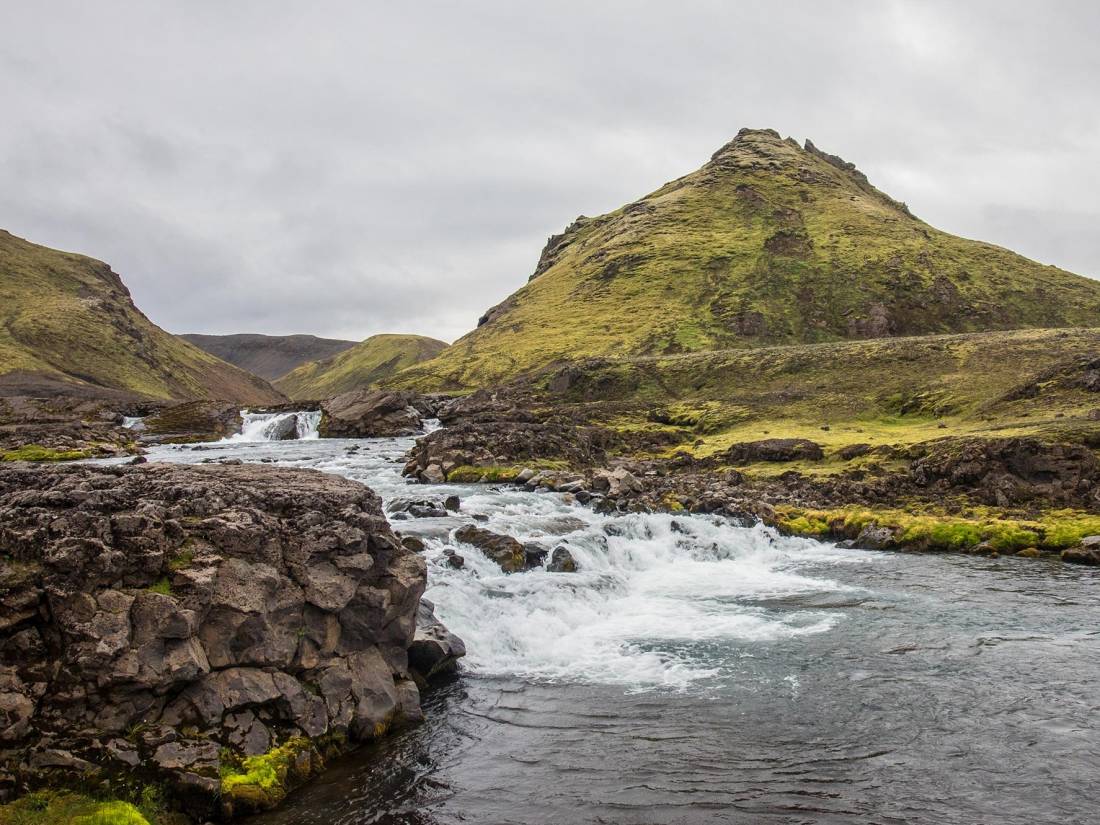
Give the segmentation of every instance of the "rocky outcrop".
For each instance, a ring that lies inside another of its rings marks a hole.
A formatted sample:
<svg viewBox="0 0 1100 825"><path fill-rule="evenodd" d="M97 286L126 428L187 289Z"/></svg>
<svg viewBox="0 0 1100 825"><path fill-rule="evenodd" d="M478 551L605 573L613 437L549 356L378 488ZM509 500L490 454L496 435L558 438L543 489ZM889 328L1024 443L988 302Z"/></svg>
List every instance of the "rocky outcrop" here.
<svg viewBox="0 0 1100 825"><path fill-rule="evenodd" d="M465 655L465 646L461 639L449 632L434 614L434 605L428 599L421 599L417 615L417 625L413 641L408 650L409 662L415 677L421 680L428 680L444 674L453 673L457 667L458 660Z"/></svg>
<svg viewBox="0 0 1100 825"><path fill-rule="evenodd" d="M821 460L824 456L823 448L818 444L810 440L801 438L773 438L749 442L741 442L731 445L725 453L726 459L732 464L743 464L761 461L766 462L785 462L801 460Z"/></svg>
<svg viewBox="0 0 1100 825"><path fill-rule="evenodd" d="M239 405L233 403L213 401L192 401L165 408L146 418L141 436L143 441L173 443L186 443L218 440L240 432L242 425Z"/></svg>
<svg viewBox="0 0 1100 825"><path fill-rule="evenodd" d="M319 428L321 437L356 438L406 436L418 432L422 427L422 416L425 411L423 399L413 393L357 390L339 395L322 403L322 416Z"/></svg>
<svg viewBox="0 0 1100 825"><path fill-rule="evenodd" d="M11 466L0 470L0 699L0 785L7 790L46 785L155 782L189 813L201 817L234 815L277 803L289 785L316 773L329 753L384 734L393 725L421 718L417 684L463 654L461 643L438 628L424 630L445 649L418 675L409 661L425 579L425 561L398 541L383 516L378 496L358 483L313 471L239 466L192 467L148 464L131 468Z"/></svg>
<svg viewBox="0 0 1100 825"><path fill-rule="evenodd" d="M1100 566L1100 535L1094 535L1083 538L1078 545L1064 550L1061 555L1062 560L1072 563L1096 566Z"/></svg>
<svg viewBox="0 0 1100 825"><path fill-rule="evenodd" d="M1047 505L1094 507L1100 504L1100 461L1092 451L1080 444L1052 444L1029 438L955 440L919 447L924 453L912 462L909 473L914 482L923 488L966 490L981 502L1003 506L1039 501Z"/></svg>
<svg viewBox="0 0 1100 825"><path fill-rule="evenodd" d="M114 410L118 405L101 399L72 396L41 397L14 396L0 397L0 455L11 453L19 454L29 448L37 447L61 453L79 453L86 457L118 455L135 451L135 432L121 427L122 417Z"/></svg>
<svg viewBox="0 0 1100 825"><path fill-rule="evenodd" d="M504 573L515 573L540 567L547 554L546 549L533 545L525 545L514 538L471 525L457 529L454 535L455 540L476 547L488 558L498 564Z"/></svg>

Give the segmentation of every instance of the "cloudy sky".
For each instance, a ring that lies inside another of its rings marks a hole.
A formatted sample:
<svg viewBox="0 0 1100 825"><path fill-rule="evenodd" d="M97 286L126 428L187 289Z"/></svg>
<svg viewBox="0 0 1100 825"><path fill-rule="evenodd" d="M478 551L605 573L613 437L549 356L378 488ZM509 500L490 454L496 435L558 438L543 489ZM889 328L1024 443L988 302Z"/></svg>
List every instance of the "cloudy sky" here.
<svg viewBox="0 0 1100 825"><path fill-rule="evenodd" d="M0 226L32 241L108 260L148 315L171 332L305 332L358 339L380 331L420 332L451 340L473 327L479 314L527 280L545 240L579 214L599 215L697 167L743 126L771 127L854 161L879 186L941 229L1002 244L1045 263L1100 277L1100 4L1093 2L734 2L514 2L325 2L0 0Z"/></svg>

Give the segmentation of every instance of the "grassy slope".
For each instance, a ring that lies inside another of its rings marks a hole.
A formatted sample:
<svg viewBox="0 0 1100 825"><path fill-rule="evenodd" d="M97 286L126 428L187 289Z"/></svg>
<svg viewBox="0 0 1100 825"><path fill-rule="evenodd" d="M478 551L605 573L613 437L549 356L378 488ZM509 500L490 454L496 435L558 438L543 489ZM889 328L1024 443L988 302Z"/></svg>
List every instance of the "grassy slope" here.
<svg viewBox="0 0 1100 825"><path fill-rule="evenodd" d="M276 381L275 386L293 399L317 399L330 397L357 388L375 384L403 369L434 357L447 347L446 343L435 339L416 335L381 334L370 337L354 347L327 359L304 364Z"/></svg>
<svg viewBox="0 0 1100 825"><path fill-rule="evenodd" d="M61 387L97 387L128 392L151 398L217 398L245 403L279 402L280 396L265 382L226 363L153 325L133 304L125 286L106 264L80 255L53 250L24 241L0 229L0 378L18 373Z"/></svg>
<svg viewBox="0 0 1100 825"><path fill-rule="evenodd" d="M767 131L744 131L700 170L606 216L578 220L540 263L542 273L489 313L490 319L435 359L405 372L395 384L424 389L463 389L511 377L554 360L599 355L661 354L801 342L812 343L871 337L1021 328L1100 326L1100 283L1052 267L1044 266L997 247L952 236L915 219L905 207L872 188L861 174Z"/></svg>
<svg viewBox="0 0 1100 825"><path fill-rule="evenodd" d="M1089 391L1078 384L1100 352L1100 328L976 333L776 347L630 359L601 359L581 365L573 384L558 400L585 406L623 428L687 430L694 437L685 447L699 457L715 454L735 442L772 437L806 437L826 446L826 461L761 465L751 471L766 474L798 469L815 475L853 466L834 457L835 451L849 444L907 445L948 436L1036 435L1055 440L1100 440L1100 421L1091 418L1100 407L1100 393ZM540 380L547 384L556 373L548 371Z"/></svg>

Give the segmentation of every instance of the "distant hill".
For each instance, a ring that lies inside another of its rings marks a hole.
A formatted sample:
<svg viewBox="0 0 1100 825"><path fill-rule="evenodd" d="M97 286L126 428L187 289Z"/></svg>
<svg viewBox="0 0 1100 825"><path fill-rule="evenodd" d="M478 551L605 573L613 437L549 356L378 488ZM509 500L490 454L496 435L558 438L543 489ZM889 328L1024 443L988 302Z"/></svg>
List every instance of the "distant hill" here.
<svg viewBox="0 0 1100 825"><path fill-rule="evenodd" d="M38 246L0 229L0 395L51 395L58 394L136 396L155 399L217 399L247 404L274 403L284 399L268 383L201 350L156 326L136 308L121 278L106 264L88 257Z"/></svg>
<svg viewBox="0 0 1100 825"><path fill-rule="evenodd" d="M274 386L293 399L319 399L331 397L356 388L370 386L390 377L401 370L436 356L448 347L446 342L418 335L378 334L330 358L305 364L276 381Z"/></svg>
<svg viewBox="0 0 1100 825"><path fill-rule="evenodd" d="M803 146L770 130L743 130L701 168L613 212L595 218L579 217L561 234L550 238L528 283L482 316L477 327L433 360L402 373L392 384L427 389L464 389L521 375L551 362L595 356L649 356L712 350L917 335L1031 328L1100 327L1100 282L1034 262L999 247L946 234L921 221L903 204L876 189L855 166L807 142Z"/></svg>
<svg viewBox="0 0 1100 825"><path fill-rule="evenodd" d="M311 335L272 336L259 334L237 334L221 335L185 334L180 336L201 349L225 361L270 381L277 379L304 363L329 358L356 345L355 341L322 338Z"/></svg>

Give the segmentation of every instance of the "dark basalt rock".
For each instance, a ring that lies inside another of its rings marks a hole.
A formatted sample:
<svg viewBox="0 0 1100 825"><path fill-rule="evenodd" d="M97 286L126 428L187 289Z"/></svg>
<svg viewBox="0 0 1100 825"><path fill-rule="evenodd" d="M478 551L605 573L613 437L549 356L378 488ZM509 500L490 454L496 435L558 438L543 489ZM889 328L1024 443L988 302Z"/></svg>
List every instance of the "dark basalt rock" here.
<svg viewBox="0 0 1100 825"><path fill-rule="evenodd" d="M425 561L397 540L383 516L379 498L362 484L313 471L249 466L192 466L148 464L136 467L0 467L0 787L13 792L34 785L94 784L105 779L157 783L194 817L229 816L271 804L282 797L225 788L218 769L229 753L240 757L298 742L291 779L303 780L321 767L320 744L354 743L380 736L393 725L421 718L417 685L437 669L418 674L409 660L425 578ZM439 629L452 660L462 655L461 643Z"/></svg>
<svg viewBox="0 0 1100 825"><path fill-rule="evenodd" d="M911 463L908 475L920 487L968 490L980 501L1001 506L1024 503L1035 500L1050 505L1093 507L1100 503L1100 461L1088 447L1076 444L1050 444L1029 438L1003 438L999 439L979 439L922 445L923 454Z"/></svg>
<svg viewBox="0 0 1100 825"><path fill-rule="evenodd" d="M456 531L454 535L455 540L471 545L479 549L489 558L498 564L505 573L520 572L538 564L531 564L525 545L513 538L471 525L467 525Z"/></svg>
<svg viewBox="0 0 1100 825"><path fill-rule="evenodd" d="M321 403L322 415L318 433L323 437L361 438L402 436L414 434L422 428L422 415L423 399L412 393L379 391L356 390L336 396Z"/></svg>
<svg viewBox="0 0 1100 825"><path fill-rule="evenodd" d="M1089 536L1082 539L1077 546L1064 550L1061 555L1062 560L1066 562L1096 566L1100 565L1100 536Z"/></svg>
<svg viewBox="0 0 1100 825"><path fill-rule="evenodd" d="M783 462L801 460L820 460L825 456L821 445L808 439L796 438L775 438L748 442L743 442L732 444L725 453L727 461L734 464L745 464L759 461L772 462Z"/></svg>
<svg viewBox="0 0 1100 825"><path fill-rule="evenodd" d="M241 432L242 422L239 405L224 402L199 400L187 402L166 408L146 418L144 422L145 428L141 435L142 441L180 443L203 441L214 441Z"/></svg>

